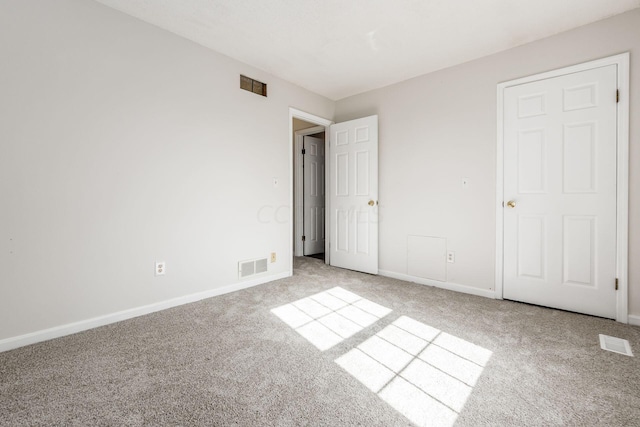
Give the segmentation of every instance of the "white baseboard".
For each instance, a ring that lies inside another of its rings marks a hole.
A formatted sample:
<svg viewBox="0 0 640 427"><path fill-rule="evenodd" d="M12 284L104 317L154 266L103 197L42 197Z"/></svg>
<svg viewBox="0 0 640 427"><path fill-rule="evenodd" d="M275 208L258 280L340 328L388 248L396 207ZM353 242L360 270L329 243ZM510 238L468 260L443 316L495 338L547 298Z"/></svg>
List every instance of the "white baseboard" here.
<svg viewBox="0 0 640 427"><path fill-rule="evenodd" d="M136 317L209 298L233 292L291 276L291 272L287 271L282 273L266 276L193 294L183 296L147 305L121 311L77 322L67 324L6 339L0 341L0 352L6 351L32 344L53 339Z"/></svg>
<svg viewBox="0 0 640 427"><path fill-rule="evenodd" d="M405 281L411 282L424 285L432 286L448 290L480 296L495 299L495 291L477 288L465 285L448 282L444 282L412 276L405 274L382 270L378 273L383 276Z"/></svg>
<svg viewBox="0 0 640 427"><path fill-rule="evenodd" d="M640 326L640 315L628 315L628 323L631 325Z"/></svg>

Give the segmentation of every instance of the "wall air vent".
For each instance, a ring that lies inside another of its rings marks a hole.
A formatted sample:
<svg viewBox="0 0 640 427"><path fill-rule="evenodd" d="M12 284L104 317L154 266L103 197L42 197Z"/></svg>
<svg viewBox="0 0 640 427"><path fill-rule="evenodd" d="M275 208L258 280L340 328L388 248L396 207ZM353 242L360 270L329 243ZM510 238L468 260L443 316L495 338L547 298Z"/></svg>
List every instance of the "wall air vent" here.
<svg viewBox="0 0 640 427"><path fill-rule="evenodd" d="M254 93L266 97L267 95L267 84L248 77L240 74L240 88Z"/></svg>
<svg viewBox="0 0 640 427"><path fill-rule="evenodd" d="M267 258L263 258L265 259L260 259L255 261L255 273L257 274L262 273L267 271Z"/></svg>
<svg viewBox="0 0 640 427"><path fill-rule="evenodd" d="M242 278L267 272L268 258L257 259L238 262L238 266L239 278Z"/></svg>

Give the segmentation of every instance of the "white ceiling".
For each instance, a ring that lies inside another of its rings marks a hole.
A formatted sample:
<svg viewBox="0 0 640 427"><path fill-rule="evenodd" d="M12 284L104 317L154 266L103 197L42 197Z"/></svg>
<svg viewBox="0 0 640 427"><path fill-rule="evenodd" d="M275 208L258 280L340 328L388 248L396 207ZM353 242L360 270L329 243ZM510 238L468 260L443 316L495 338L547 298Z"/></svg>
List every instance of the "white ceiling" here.
<svg viewBox="0 0 640 427"><path fill-rule="evenodd" d="M334 100L384 86L514 47L639 7L640 0L96 0L102 3L165 29Z"/></svg>

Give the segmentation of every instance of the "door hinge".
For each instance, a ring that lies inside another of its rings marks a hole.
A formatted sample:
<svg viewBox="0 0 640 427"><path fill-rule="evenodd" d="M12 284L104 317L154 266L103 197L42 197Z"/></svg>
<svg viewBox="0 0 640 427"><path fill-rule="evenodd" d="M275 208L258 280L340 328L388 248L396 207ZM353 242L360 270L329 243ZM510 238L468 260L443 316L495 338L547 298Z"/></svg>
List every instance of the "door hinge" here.
<svg viewBox="0 0 640 427"><path fill-rule="evenodd" d="M619 288L619 280L617 277L615 280L615 290L618 290Z"/></svg>
<svg viewBox="0 0 640 427"><path fill-rule="evenodd" d="M306 241L306 236L303 235L302 237L302 241Z"/></svg>
<svg viewBox="0 0 640 427"><path fill-rule="evenodd" d="M620 97L619 90L616 90L616 103L620 103L619 102Z"/></svg>
<svg viewBox="0 0 640 427"><path fill-rule="evenodd" d="M306 153L306 149L302 149L302 155L305 155Z"/></svg>

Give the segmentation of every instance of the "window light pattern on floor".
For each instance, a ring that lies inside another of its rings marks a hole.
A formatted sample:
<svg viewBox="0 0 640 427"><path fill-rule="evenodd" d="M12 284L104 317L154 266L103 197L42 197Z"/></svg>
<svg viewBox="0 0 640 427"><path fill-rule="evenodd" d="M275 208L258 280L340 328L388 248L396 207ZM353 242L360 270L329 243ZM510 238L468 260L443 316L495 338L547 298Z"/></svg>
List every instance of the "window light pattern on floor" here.
<svg viewBox="0 0 640 427"><path fill-rule="evenodd" d="M419 426L452 426L491 356L492 352L405 316L403 316L335 361L339 365L400 413Z"/></svg>
<svg viewBox="0 0 640 427"><path fill-rule="evenodd" d="M391 312L392 310L372 302L340 287L335 287L328 290L270 310L282 320L320 350L325 351L374 323Z"/></svg>

